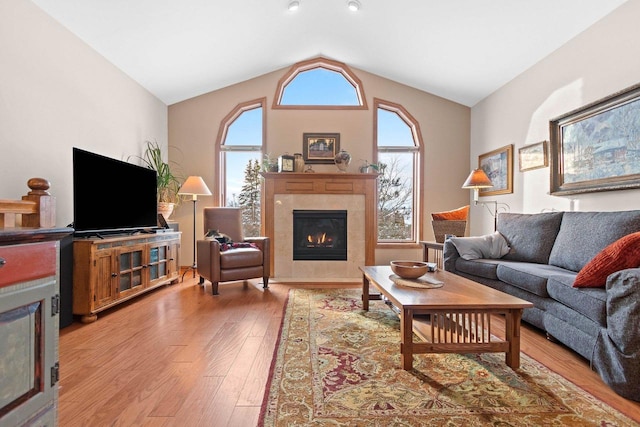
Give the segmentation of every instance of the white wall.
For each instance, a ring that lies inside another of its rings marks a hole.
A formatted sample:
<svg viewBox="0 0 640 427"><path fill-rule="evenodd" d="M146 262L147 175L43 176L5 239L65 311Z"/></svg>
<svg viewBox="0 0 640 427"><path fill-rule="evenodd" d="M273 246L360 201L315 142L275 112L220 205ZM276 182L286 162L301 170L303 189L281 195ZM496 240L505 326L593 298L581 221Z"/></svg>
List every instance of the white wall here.
<svg viewBox="0 0 640 427"><path fill-rule="evenodd" d="M28 0L1 0L0 8L0 199L20 199L28 190L26 183L30 177L42 177L51 180L51 192L57 199L57 225L64 226L72 222L72 147L75 146L119 159L141 154L145 140L154 139L162 144L167 145L167 106L136 83ZM123 209L114 201L106 201L110 209Z"/></svg>
<svg viewBox="0 0 640 427"><path fill-rule="evenodd" d="M471 148L470 169L477 167L479 155L509 144L514 144L514 194L485 197L479 200L495 200L509 204L511 212L535 213L545 209L570 210L570 199L576 199L577 211L640 209L640 190L631 190L581 194L561 197L549 195L549 167L520 173L518 166L518 147L549 139L549 120L638 83L640 79L640 58L638 47L640 36L640 27L637 22L640 12L640 1L631 0L500 89L474 106L471 112ZM482 206L474 206L471 211L471 235L486 234L493 230L491 216Z"/></svg>

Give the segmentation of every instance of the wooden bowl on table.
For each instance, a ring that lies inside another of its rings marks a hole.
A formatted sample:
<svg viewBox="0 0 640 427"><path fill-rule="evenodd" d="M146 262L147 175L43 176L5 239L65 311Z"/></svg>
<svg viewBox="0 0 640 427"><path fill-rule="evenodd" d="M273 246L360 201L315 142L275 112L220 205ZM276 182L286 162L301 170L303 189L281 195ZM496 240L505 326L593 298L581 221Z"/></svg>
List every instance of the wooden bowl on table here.
<svg viewBox="0 0 640 427"><path fill-rule="evenodd" d="M427 273L428 269L428 263L424 262L416 261L391 261L390 265L393 272L400 277L406 279L415 279L420 277Z"/></svg>

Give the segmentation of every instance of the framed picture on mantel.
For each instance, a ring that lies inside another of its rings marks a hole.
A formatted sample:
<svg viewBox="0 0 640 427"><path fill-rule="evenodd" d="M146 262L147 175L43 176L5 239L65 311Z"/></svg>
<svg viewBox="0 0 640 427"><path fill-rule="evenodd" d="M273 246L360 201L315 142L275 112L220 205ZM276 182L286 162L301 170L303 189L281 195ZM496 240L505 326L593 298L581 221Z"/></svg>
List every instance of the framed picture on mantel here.
<svg viewBox="0 0 640 427"><path fill-rule="evenodd" d="M303 133L303 157L306 164L333 164L336 155L340 149L340 133Z"/></svg>

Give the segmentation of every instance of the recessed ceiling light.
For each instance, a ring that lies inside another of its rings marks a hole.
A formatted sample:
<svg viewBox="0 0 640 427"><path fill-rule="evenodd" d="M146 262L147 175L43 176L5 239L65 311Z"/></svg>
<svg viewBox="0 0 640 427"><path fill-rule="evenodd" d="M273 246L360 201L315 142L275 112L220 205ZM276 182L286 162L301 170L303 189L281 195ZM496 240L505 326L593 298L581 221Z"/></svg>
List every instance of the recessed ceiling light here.
<svg viewBox="0 0 640 427"><path fill-rule="evenodd" d="M354 12L359 10L361 6L360 2L357 0L349 0L347 3L347 8L348 6L349 10L354 11Z"/></svg>
<svg viewBox="0 0 640 427"><path fill-rule="evenodd" d="M297 10L299 8L300 4L301 3L297 0L292 0L289 2L288 9L288 10L293 11Z"/></svg>

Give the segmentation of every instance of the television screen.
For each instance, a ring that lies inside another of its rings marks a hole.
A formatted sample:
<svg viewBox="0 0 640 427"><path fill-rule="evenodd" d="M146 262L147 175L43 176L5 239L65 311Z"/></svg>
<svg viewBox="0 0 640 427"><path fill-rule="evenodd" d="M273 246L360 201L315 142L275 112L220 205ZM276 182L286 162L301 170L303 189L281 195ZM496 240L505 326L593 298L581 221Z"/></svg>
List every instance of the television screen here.
<svg viewBox="0 0 640 427"><path fill-rule="evenodd" d="M98 234L102 232L133 231L157 227L156 171L147 168L93 153L73 147L73 185L74 221L73 226L77 234Z"/></svg>

